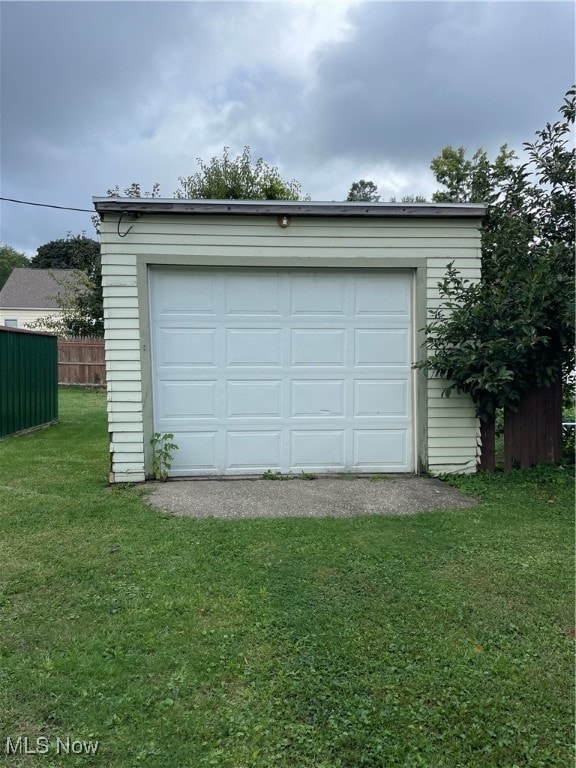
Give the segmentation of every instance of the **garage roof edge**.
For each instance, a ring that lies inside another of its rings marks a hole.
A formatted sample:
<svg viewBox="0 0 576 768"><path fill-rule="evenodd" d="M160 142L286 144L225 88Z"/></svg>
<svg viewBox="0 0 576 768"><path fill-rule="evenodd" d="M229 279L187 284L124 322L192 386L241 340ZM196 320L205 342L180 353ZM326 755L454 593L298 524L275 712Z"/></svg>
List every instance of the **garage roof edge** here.
<svg viewBox="0 0 576 768"><path fill-rule="evenodd" d="M93 197L93 203L96 210L101 216L105 213L154 214L225 215L295 215L307 217L336 217L347 218L351 217L380 218L398 217L407 218L468 218L479 219L485 215L486 206L481 204L461 203L420 203L416 204L388 203L316 202L310 201L200 200L162 198L149 199L113 197Z"/></svg>

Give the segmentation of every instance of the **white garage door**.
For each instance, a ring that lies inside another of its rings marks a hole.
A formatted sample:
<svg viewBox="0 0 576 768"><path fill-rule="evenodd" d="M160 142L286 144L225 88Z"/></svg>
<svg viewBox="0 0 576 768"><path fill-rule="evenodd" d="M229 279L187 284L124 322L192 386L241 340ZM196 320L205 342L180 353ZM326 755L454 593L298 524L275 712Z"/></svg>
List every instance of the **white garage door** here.
<svg viewBox="0 0 576 768"><path fill-rule="evenodd" d="M154 430L174 433L177 446L171 476L260 474L269 469L275 472L413 472L411 364L412 356L411 311L411 273L373 271L157 268L150 271L152 340Z"/></svg>

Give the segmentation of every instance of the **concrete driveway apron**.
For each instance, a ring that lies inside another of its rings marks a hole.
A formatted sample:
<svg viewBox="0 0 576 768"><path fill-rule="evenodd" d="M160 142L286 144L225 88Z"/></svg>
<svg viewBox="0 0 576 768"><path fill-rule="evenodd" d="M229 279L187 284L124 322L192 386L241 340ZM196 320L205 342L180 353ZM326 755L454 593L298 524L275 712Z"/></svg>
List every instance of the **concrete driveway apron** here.
<svg viewBox="0 0 576 768"><path fill-rule="evenodd" d="M158 510L177 515L198 518L223 518L350 517L360 515L408 515L431 510L474 507L478 502L439 480L409 475L357 476L343 475L308 479L297 477L273 480L258 479L220 480L176 480L163 483L148 483L146 498L149 504Z"/></svg>

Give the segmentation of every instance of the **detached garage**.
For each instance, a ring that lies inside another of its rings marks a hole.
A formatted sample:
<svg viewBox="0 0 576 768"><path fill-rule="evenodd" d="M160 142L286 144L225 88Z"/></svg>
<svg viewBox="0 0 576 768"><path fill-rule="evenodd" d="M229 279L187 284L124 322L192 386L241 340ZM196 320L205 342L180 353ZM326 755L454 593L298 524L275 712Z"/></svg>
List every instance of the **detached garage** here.
<svg viewBox="0 0 576 768"><path fill-rule="evenodd" d="M468 397L440 398L444 383L412 370L412 364L423 354L421 331L429 308L438 303L437 284L451 260L468 279L480 277L480 221L485 209L477 205L432 205L95 198L94 204L102 220L101 231L112 482L141 481L151 473L151 433L173 433L177 446L170 476L210 476L261 475L267 470L284 473L355 473L475 471L479 428Z"/></svg>

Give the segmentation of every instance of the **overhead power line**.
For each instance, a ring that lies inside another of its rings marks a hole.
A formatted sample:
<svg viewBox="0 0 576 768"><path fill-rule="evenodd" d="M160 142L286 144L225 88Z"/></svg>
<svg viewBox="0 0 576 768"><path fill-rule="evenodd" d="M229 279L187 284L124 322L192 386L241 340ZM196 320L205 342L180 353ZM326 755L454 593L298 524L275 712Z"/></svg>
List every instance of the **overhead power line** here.
<svg viewBox="0 0 576 768"><path fill-rule="evenodd" d="M3 197L0 197L0 200L14 203L55 209L64 210L83 212L91 213L95 213L95 211L90 209L84 209L80 208L40 203L36 202L26 201Z"/></svg>

